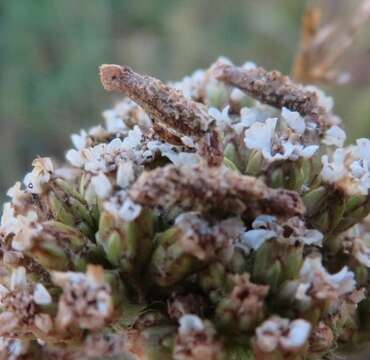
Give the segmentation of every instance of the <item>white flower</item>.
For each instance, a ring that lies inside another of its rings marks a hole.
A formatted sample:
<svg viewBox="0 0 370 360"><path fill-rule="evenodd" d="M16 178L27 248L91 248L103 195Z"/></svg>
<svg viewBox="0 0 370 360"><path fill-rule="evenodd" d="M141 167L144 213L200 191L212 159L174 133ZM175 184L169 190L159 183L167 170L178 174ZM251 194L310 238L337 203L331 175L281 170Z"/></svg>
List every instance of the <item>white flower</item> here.
<svg viewBox="0 0 370 360"><path fill-rule="evenodd" d="M239 134L246 128L247 128L251 127L251 125L257 122L264 122L270 117L270 113L261 107L252 107L254 108L243 107L240 111L240 122L233 125L233 127L236 133Z"/></svg>
<svg viewBox="0 0 370 360"><path fill-rule="evenodd" d="M325 133L324 139L322 141L324 144L329 145L333 145L338 147L342 147L346 139L346 133L339 127L335 125L332 125Z"/></svg>
<svg viewBox="0 0 370 360"><path fill-rule="evenodd" d="M301 144L296 144L288 140L281 141L281 144L276 144L279 151L273 151L276 146L273 146L274 134L277 124L277 118L270 118L263 122L256 122L252 123L251 127L245 131L245 143L247 148L260 150L262 153L264 158L270 162L289 159L296 160L301 157L306 158L312 157L319 147L316 145L310 145L306 147Z"/></svg>
<svg viewBox="0 0 370 360"><path fill-rule="evenodd" d="M370 161L370 140L366 138L359 138L361 139L357 139L356 142L357 146L354 147L353 152L354 155L357 159L366 160Z"/></svg>
<svg viewBox="0 0 370 360"><path fill-rule="evenodd" d="M29 192L37 194L41 194L43 190L43 186L51 179L51 176L54 171L54 167L52 162L50 158L36 158L32 164L33 168L32 172L27 174L24 179L24 183L26 187Z"/></svg>
<svg viewBox="0 0 370 360"><path fill-rule="evenodd" d="M23 251L29 249L32 245L33 239L39 235L43 227L38 223L38 217L36 212L32 211L28 211L26 215L18 215L11 221L6 224L5 228L8 233L13 233L14 236L12 240L12 248L19 251Z"/></svg>
<svg viewBox="0 0 370 360"><path fill-rule="evenodd" d="M182 316L179 320L180 325L179 330L178 329L180 335L188 335L193 332L202 332L205 328L203 321L197 316L195 315L187 314Z"/></svg>
<svg viewBox="0 0 370 360"><path fill-rule="evenodd" d="M184 77L181 81L172 84L176 89L182 91L182 92L187 98L191 98L198 99L205 83L206 78L206 74L204 70L196 70L192 75Z"/></svg>
<svg viewBox="0 0 370 360"><path fill-rule="evenodd" d="M320 231L313 229L306 229L306 230L303 235L304 237L304 243L307 245L311 245L322 246L322 242L324 238L324 236Z"/></svg>
<svg viewBox="0 0 370 360"><path fill-rule="evenodd" d="M186 146L190 148L195 148L195 144L192 138L188 136L182 136L181 139L182 143Z"/></svg>
<svg viewBox="0 0 370 360"><path fill-rule="evenodd" d="M251 70L257 68L257 67L256 63L255 63L251 61L246 61L248 62L245 62L242 66L243 69L247 70Z"/></svg>
<svg viewBox="0 0 370 360"><path fill-rule="evenodd" d="M11 203L10 202L6 202L3 206L3 211L1 219L1 229L5 234L9 234L12 230L17 221L15 217L15 212L13 207Z"/></svg>
<svg viewBox="0 0 370 360"><path fill-rule="evenodd" d="M97 155L101 155L105 153L107 154L114 155L120 152L124 147L124 141L123 141L119 138L115 138L109 142L106 146L107 147L97 147L93 148L99 150L97 154ZM125 150L129 150L130 149L127 145Z"/></svg>
<svg viewBox="0 0 370 360"><path fill-rule="evenodd" d="M308 339L311 329L310 323L302 319L298 319L291 322L289 328L289 333L285 336L280 339L281 344L284 349L297 349L301 347L305 344Z"/></svg>
<svg viewBox="0 0 370 360"><path fill-rule="evenodd" d="M127 136L123 141L122 147L127 150L133 149L139 146L142 140L143 135L139 127L137 126L136 126L131 130L129 131Z"/></svg>
<svg viewBox="0 0 370 360"><path fill-rule="evenodd" d="M22 200L27 196L23 190L21 188L21 182L17 181L12 187L8 189L7 194L12 200L12 204L20 206L21 204L22 206Z"/></svg>
<svg viewBox="0 0 370 360"><path fill-rule="evenodd" d="M175 165L185 165L189 166L197 164L199 162L199 158L197 154L193 153L189 153L181 151L179 149L172 145L158 141L150 141L147 145L148 149L150 152L151 158L156 152L160 152L162 156L167 158Z"/></svg>
<svg viewBox="0 0 370 360"><path fill-rule="evenodd" d="M253 229L246 232L242 235L241 245L244 245L253 250L258 250L267 240L276 239L278 242L294 244L297 240L307 245L322 246L323 234L316 230L306 228L303 221L298 218L292 218L280 225L275 217L267 215L261 215L256 218L252 224ZM288 228L292 229L287 237L284 230Z"/></svg>
<svg viewBox="0 0 370 360"><path fill-rule="evenodd" d="M317 145L310 145L306 147L301 146L303 145L298 145L298 147L296 146L297 151L298 155L303 157L304 158L311 158L316 152L319 148L319 146Z"/></svg>
<svg viewBox="0 0 370 360"><path fill-rule="evenodd" d="M132 221L136 219L140 214L142 209L140 205L134 203L131 199L127 199L123 204L120 210L119 211L119 215L123 220L128 221Z"/></svg>
<svg viewBox="0 0 370 360"><path fill-rule="evenodd" d="M47 289L41 283L37 283L34 290L33 294L33 298L35 303L41 305L46 305L51 304L52 300L52 299Z"/></svg>
<svg viewBox="0 0 370 360"><path fill-rule="evenodd" d="M321 159L323 166L322 173L321 173L323 180L329 183L333 183L338 181L342 179L346 174L346 170L344 162L346 154L345 150L341 148L337 148L334 153L332 157L332 161L329 163L329 155L323 155Z"/></svg>
<svg viewBox="0 0 370 360"><path fill-rule="evenodd" d="M242 101L247 97L245 93L239 89L237 88L235 88L231 91L230 96L230 100L234 102L239 103Z"/></svg>
<svg viewBox="0 0 370 360"><path fill-rule="evenodd" d="M16 289L21 289L25 287L27 283L26 272L25 268L23 267L18 267L12 271L10 281L10 290L13 291Z"/></svg>
<svg viewBox="0 0 370 360"><path fill-rule="evenodd" d="M72 166L79 167L83 167L84 164L86 159L82 156L81 152L74 149L71 149L67 151L66 155L66 159Z"/></svg>
<svg viewBox="0 0 370 360"><path fill-rule="evenodd" d="M123 188L127 188L132 182L135 178L134 164L130 161L126 161L128 162L122 162L118 167L116 180L118 185Z"/></svg>
<svg viewBox="0 0 370 360"><path fill-rule="evenodd" d="M80 133L81 134L73 134L71 135L71 139L73 144L77 150L80 150L86 147L87 142L87 138L88 136L85 130L81 130Z"/></svg>
<svg viewBox="0 0 370 360"><path fill-rule="evenodd" d="M347 266L343 267L342 270L334 274L329 274L322 264L321 257L317 256L315 257L307 257L302 266L300 273L300 284L297 289L296 294L296 298L306 303L310 301L310 297L313 296L318 299L323 299L341 296L349 293L355 290L356 283L354 273L349 270ZM307 293L310 289L310 295Z"/></svg>
<svg viewBox="0 0 370 360"><path fill-rule="evenodd" d="M370 247L363 244L354 254L355 258L363 265L369 268L370 268Z"/></svg>
<svg viewBox="0 0 370 360"><path fill-rule="evenodd" d="M126 127L122 119L115 109L111 110L108 110L104 111L102 115L105 119L106 123L106 128L108 132L113 133L121 132L122 130L126 130Z"/></svg>
<svg viewBox="0 0 370 360"><path fill-rule="evenodd" d="M18 360L23 357L22 356L22 355L26 355L28 351L30 342L27 340L22 340L5 337L0 337L0 356L7 356L3 358L9 360Z"/></svg>
<svg viewBox="0 0 370 360"><path fill-rule="evenodd" d="M363 224L358 224L351 229L345 236L343 240L344 248L345 253L353 257L360 263L366 267L370 267L370 236L367 231L367 225L368 219L366 219Z"/></svg>
<svg viewBox="0 0 370 360"><path fill-rule="evenodd" d="M306 127L305 122L302 116L297 112L291 111L283 106L282 113L281 111L282 116L287 123L289 127L299 134L303 134L305 131Z"/></svg>
<svg viewBox="0 0 370 360"><path fill-rule="evenodd" d="M261 229L255 229L245 232L242 238L242 244L254 250L258 250L264 243L264 242L268 240L276 237L276 233L275 232L271 230Z"/></svg>
<svg viewBox="0 0 370 360"><path fill-rule="evenodd" d="M256 345L264 352L272 352L280 349L287 351L297 351L306 344L311 331L311 327L310 323L302 319L297 319L292 321L275 316L273 316L260 325L256 330Z"/></svg>
<svg viewBox="0 0 370 360"><path fill-rule="evenodd" d="M211 117L215 119L217 125L220 129L224 130L230 125L231 121L230 117L229 116L229 106L226 106L221 112L216 108L213 107L209 108L208 113Z"/></svg>
<svg viewBox="0 0 370 360"><path fill-rule="evenodd" d="M277 118L268 118L265 123L258 122L254 122L249 129L245 130L245 138L244 140L247 148L260 150L261 152L270 154L271 150L272 143L272 139L274 134L277 123Z"/></svg>
<svg viewBox="0 0 370 360"><path fill-rule="evenodd" d="M96 194L99 198L103 199L107 198L110 194L112 190L112 185L110 181L106 175L101 172L97 175L99 176L94 176L91 180L91 182Z"/></svg>

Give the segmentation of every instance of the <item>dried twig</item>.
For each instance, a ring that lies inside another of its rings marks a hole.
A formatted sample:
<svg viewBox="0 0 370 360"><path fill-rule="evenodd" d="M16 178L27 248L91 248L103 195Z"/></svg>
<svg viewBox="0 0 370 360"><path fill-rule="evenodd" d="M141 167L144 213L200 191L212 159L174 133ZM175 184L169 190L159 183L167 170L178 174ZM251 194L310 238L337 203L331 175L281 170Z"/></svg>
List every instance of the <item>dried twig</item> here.
<svg viewBox="0 0 370 360"><path fill-rule="evenodd" d="M252 177L241 175L225 168L192 167L180 167L171 165L142 174L130 190L130 197L139 204L152 207L157 206L165 208L171 208L177 206L186 210L206 212L217 212L241 214L247 211L249 216L264 213L272 214L284 217L289 216L300 215L304 214L304 206L297 193L281 189L270 189L262 181Z"/></svg>
<svg viewBox="0 0 370 360"><path fill-rule="evenodd" d="M144 76L137 73L127 66L109 65L102 65L100 69L100 75L102 83L105 89L109 91L119 91L124 93L142 107L151 116L153 121L157 124L154 129L160 130L159 135L163 134L163 129L167 127L173 130L179 134L192 137L197 145L200 152L207 160L209 165L219 165L223 159L223 154L222 143L219 132L215 125L215 121L208 114L207 110L204 106L186 98L182 93L164 84L159 80L148 76Z"/></svg>
<svg viewBox="0 0 370 360"><path fill-rule="evenodd" d="M286 76L277 71L267 71L260 67L250 69L246 69L222 62L218 62L212 69L214 76L219 80L238 88L257 100L261 102L277 108L281 108L285 107L293 111L297 111L303 116L308 116L322 127L327 126L330 121L330 115L319 103L318 97L315 92L307 90L301 86L293 82Z"/></svg>
<svg viewBox="0 0 370 360"><path fill-rule="evenodd" d="M370 17L370 0L362 0L361 4L352 16L348 24L344 24L340 22L336 22L320 27L321 21L321 10L317 7L308 7L303 17L301 31L300 49L295 59L292 73L293 77L296 81L309 83L335 82L340 83L347 79L346 74L336 69L335 66L354 42L361 29Z"/></svg>

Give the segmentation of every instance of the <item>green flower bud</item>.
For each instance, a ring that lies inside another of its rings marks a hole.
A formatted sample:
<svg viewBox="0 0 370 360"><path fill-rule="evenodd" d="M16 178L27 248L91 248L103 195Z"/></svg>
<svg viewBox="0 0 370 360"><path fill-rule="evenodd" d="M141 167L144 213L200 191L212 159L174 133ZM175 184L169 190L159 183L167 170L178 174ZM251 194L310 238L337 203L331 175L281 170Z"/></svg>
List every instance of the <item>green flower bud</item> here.
<svg viewBox="0 0 370 360"><path fill-rule="evenodd" d="M273 188L280 188L284 186L285 178L283 170L281 167L277 167L276 169L272 170L272 171L269 178L269 185Z"/></svg>
<svg viewBox="0 0 370 360"><path fill-rule="evenodd" d="M159 285L164 287L171 286L198 269L201 265L200 261L191 255L186 253L177 238L177 237L181 237L181 230L175 228L171 228L157 238L158 245L153 254L150 264L150 274L154 281Z"/></svg>
<svg viewBox="0 0 370 360"><path fill-rule="evenodd" d="M273 265L269 267L269 268L266 273L265 279L265 283L268 284L271 289L272 292L275 292L277 290L282 279L282 267L280 262L279 261L275 261Z"/></svg>
<svg viewBox="0 0 370 360"><path fill-rule="evenodd" d="M302 199L306 208L306 213L308 217L311 217L317 213L317 211L321 209L323 204L326 199L326 198L328 191L325 187L321 186L321 187L316 188L304 194L303 193Z"/></svg>
<svg viewBox="0 0 370 360"><path fill-rule="evenodd" d="M72 226L75 224L75 219L72 213L64 207L63 203L59 200L53 192L52 191L49 195L49 202L51 211L53 216L56 221L59 221L65 224Z"/></svg>
<svg viewBox="0 0 370 360"><path fill-rule="evenodd" d="M225 166L232 170L239 172L239 170L237 166L232 161L225 157L224 160L224 162Z"/></svg>
<svg viewBox="0 0 370 360"><path fill-rule="evenodd" d="M232 163L238 168L238 170L242 169L242 163L239 155L237 151L236 146L232 143L228 143L225 148L224 151L224 157Z"/></svg>
<svg viewBox="0 0 370 360"><path fill-rule="evenodd" d="M103 212L100 218L99 227L99 231L97 235L97 241L103 248L109 261L114 265L119 267L126 273L139 273L141 269L147 262L152 252L153 247L154 225L154 217L151 210L147 209L143 209L140 215L135 220L128 222L116 218L107 212Z"/></svg>
<svg viewBox="0 0 370 360"><path fill-rule="evenodd" d="M257 176L261 173L263 161L263 157L262 153L258 150L253 150L250 155L248 161L245 172L248 175L253 176Z"/></svg>

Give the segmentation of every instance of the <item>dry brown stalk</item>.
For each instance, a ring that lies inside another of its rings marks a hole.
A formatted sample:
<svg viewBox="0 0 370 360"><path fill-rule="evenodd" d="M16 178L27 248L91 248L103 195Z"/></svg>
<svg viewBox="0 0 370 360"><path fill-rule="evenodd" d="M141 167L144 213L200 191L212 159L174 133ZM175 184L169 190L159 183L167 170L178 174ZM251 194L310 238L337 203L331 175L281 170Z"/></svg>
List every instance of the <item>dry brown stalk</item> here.
<svg viewBox="0 0 370 360"><path fill-rule="evenodd" d="M155 124L154 130L157 130L159 135L165 136L165 140L168 140L168 130L162 130L168 128L181 135L191 136L198 147L200 154L206 158L209 165L213 166L217 166L221 164L223 160L223 153L222 142L218 129L216 128L214 119L208 115L207 109L202 105L186 98L182 93L152 77L140 75L127 66L111 65L102 65L100 68L100 75L102 83L105 89L109 91L118 91L125 94L143 108L152 119Z"/></svg>
<svg viewBox="0 0 370 360"><path fill-rule="evenodd" d="M305 83L324 83L329 82L341 83L348 79L347 73L334 68L353 44L360 31L364 25L370 18L370 0L363 0L360 5L351 17L351 19L347 24L337 21L321 27L321 9L316 6L311 6L307 8L303 16L301 30L300 49L294 61L292 73L294 80Z"/></svg>
<svg viewBox="0 0 370 360"><path fill-rule="evenodd" d="M212 212L216 211L226 213L254 215L259 214L272 214L284 217L302 215L305 211L304 206L298 194L294 192L281 189L272 189L266 186L263 181L253 177L245 176L224 168L210 168L201 166L193 167L185 167L170 165L143 173L132 187L130 191L130 197L136 202L144 206L167 208L179 207L188 210L204 212Z"/></svg>

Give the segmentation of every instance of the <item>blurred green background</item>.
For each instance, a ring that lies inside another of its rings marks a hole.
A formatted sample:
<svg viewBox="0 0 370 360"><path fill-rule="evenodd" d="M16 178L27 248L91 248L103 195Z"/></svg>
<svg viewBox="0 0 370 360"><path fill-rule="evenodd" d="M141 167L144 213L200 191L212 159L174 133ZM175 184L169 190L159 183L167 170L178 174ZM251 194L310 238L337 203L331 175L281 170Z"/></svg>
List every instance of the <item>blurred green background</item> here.
<svg viewBox="0 0 370 360"><path fill-rule="evenodd" d="M298 42L300 21L306 2L298 0L190 0L186 1L166 0L0 0L0 190L1 194L30 168L30 162L38 155L52 155L62 159L65 150L70 147L69 134L83 127L93 126L102 120L100 114L114 102L114 95L105 93L98 80L97 69L100 63L122 63L131 65L140 72L148 73L165 80L178 79L200 67L205 67L220 55L226 55L237 63L252 60L268 68L276 68L284 72L289 73ZM349 123L350 136L370 136L369 28L363 30L356 46L344 62L353 74L354 84L326 89L336 96L336 111ZM323 0L328 19L348 12L346 5L354 6L357 0Z"/></svg>

